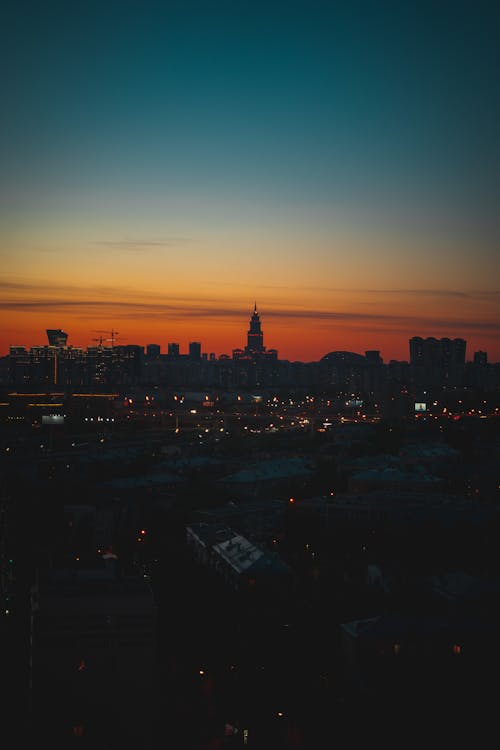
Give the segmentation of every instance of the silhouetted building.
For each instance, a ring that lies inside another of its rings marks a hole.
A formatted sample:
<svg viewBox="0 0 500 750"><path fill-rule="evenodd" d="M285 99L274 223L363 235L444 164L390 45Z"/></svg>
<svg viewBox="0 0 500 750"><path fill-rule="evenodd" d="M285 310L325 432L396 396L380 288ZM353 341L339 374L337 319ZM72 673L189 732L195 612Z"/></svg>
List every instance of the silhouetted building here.
<svg viewBox="0 0 500 750"><path fill-rule="evenodd" d="M25 347L21 346L11 346L9 352L9 379L12 384L21 385L30 383L30 359L29 354Z"/></svg>
<svg viewBox="0 0 500 750"><path fill-rule="evenodd" d="M417 386L428 387L442 385L459 386L463 385L465 368L466 341L460 338L450 339L446 337L439 339L432 337L424 338L416 336L409 339L410 358L413 380Z"/></svg>
<svg viewBox="0 0 500 750"><path fill-rule="evenodd" d="M365 352L365 356L367 364L372 365L382 365L383 361L380 355L380 350L370 350Z"/></svg>
<svg viewBox="0 0 500 750"><path fill-rule="evenodd" d="M500 365L489 365L486 352L475 352L474 360L465 364L466 342L462 339L412 337L410 341L410 363L391 360L386 366L378 350L367 350L364 355L347 351L331 351L318 362L293 362L278 359L278 350L265 347L259 312L255 303L247 335L247 346L232 350L232 356L202 353L200 341L190 341L188 354L181 354L178 342L168 342L168 354L162 355L160 344L148 344L146 352L140 345L103 345L102 339L94 339L100 343L84 349L65 345L67 334L60 330L47 329L50 340L59 344L32 347L12 346L0 373L0 379L13 386L59 387L102 387L106 389L134 385L168 385L177 387L206 388L214 387L244 389L265 388L288 388L327 389L334 395L356 401L356 407L363 407L364 412L382 402L391 404L411 393L415 403L437 398L437 390L470 387L488 391L494 391L500 380ZM384 408L384 416L390 416Z"/></svg>
<svg viewBox="0 0 500 750"><path fill-rule="evenodd" d="M49 345L50 346L65 347L67 342L68 334L60 329L46 329Z"/></svg>
<svg viewBox="0 0 500 750"><path fill-rule="evenodd" d="M253 354L263 353L265 350L263 343L263 333L261 329L260 317L257 311L256 303L255 302L253 314L250 321L250 325L247 336L247 345L245 348L246 353Z"/></svg>
<svg viewBox="0 0 500 750"><path fill-rule="evenodd" d="M189 345L189 355L190 359L199 360L201 357L201 343L199 342L190 342Z"/></svg>
<svg viewBox="0 0 500 750"><path fill-rule="evenodd" d="M161 350L160 345L156 344L148 344L146 348L146 356L151 359L156 359L160 357Z"/></svg>
<svg viewBox="0 0 500 750"><path fill-rule="evenodd" d="M467 376L466 381L468 387L484 390L494 390L498 385L498 369L488 363L488 359L487 352L483 351L476 351L472 362L467 363Z"/></svg>
<svg viewBox="0 0 500 750"><path fill-rule="evenodd" d="M429 365L436 364L441 365L448 364L465 365L466 341L459 338L452 339L446 338L437 339L433 337L429 337L425 339L417 336L411 338L409 342L410 352L410 365L417 365L422 364Z"/></svg>
<svg viewBox="0 0 500 750"><path fill-rule="evenodd" d="M333 386L343 391L359 392L363 385L364 375L366 367L366 358L357 353L345 351L335 351L327 354L320 360L321 368L321 376L323 381L326 386Z"/></svg>

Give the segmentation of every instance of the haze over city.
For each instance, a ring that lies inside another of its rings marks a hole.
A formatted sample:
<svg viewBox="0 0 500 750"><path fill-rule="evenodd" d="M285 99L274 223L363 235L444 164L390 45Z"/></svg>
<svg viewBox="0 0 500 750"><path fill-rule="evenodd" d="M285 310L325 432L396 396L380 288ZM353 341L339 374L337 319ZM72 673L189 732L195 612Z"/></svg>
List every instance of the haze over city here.
<svg viewBox="0 0 500 750"><path fill-rule="evenodd" d="M315 361L331 350L380 350L384 360L408 358L408 336L465 337L470 351L487 350L490 361L500 361L498 261L498 45L499 15L494 3L468 3L198 2L9 3L4 15L2 41L6 61L0 74L8 102L1 123L1 191L2 324L0 354L7 354L10 345L44 344L44 329L64 327L73 346L89 346L98 329L116 329L123 344L201 341L206 352L226 353L243 344L248 314L256 298L264 316L266 339L285 359Z"/></svg>

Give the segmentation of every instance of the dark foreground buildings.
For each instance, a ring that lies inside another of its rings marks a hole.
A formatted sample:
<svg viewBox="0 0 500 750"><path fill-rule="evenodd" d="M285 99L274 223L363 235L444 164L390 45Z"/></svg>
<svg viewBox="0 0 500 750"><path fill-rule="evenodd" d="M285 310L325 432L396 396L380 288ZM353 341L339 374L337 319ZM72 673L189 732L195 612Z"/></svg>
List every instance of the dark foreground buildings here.
<svg viewBox="0 0 500 750"><path fill-rule="evenodd" d="M80 739L85 746L130 748L142 746L153 739L155 697L158 687L156 676L158 657L157 611L150 588L143 577L121 574L112 555L104 555L90 567L84 560L74 557L65 568L56 568L41 572L31 591L30 678L34 728L44 737L51 737L54 747L69 747Z"/></svg>
<svg viewBox="0 0 500 750"><path fill-rule="evenodd" d="M266 348L258 311L253 309L246 346L226 358L205 357L197 341L184 356L173 342L164 356L158 346L121 348L97 346L82 352L53 339L48 346L13 353L13 371L22 379L5 384L0 410L0 589L5 702L5 746L118 750L154 746L188 750L240 747L268 750L385 744L391 734L399 747L420 731L423 746L444 730L444 745L462 737L465 723L473 724L476 746L486 744L485 728L497 719L495 681L500 659L497 641L500 586L497 541L500 530L498 369L480 352L468 363L463 340L412 339L410 361L383 363L379 352L332 351L315 363L288 363Z"/></svg>

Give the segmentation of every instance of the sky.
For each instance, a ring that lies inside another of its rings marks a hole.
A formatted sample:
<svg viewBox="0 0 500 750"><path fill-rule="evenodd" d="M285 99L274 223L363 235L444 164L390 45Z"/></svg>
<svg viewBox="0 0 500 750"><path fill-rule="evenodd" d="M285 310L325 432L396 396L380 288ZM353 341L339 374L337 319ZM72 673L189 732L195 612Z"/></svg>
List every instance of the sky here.
<svg viewBox="0 0 500 750"><path fill-rule="evenodd" d="M500 8L496 2L441 2L298 0L63 1L7 0L2 10L0 83L2 91L0 125L0 356L12 345L46 344L45 328L64 328L73 346L88 346L105 331L117 331L117 344L179 343L185 353L190 341L201 341L203 351L220 354L245 345L250 315L257 300L266 346L278 349L280 358L312 362L333 350L380 350L384 361L409 358L408 340L412 335L466 338L468 360L476 350L487 350L490 361L500 361Z"/></svg>

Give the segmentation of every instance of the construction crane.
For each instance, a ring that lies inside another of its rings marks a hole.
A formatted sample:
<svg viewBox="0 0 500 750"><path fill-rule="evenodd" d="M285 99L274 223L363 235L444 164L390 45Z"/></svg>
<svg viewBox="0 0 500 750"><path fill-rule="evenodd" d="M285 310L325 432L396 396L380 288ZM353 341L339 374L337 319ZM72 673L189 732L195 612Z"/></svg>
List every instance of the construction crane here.
<svg viewBox="0 0 500 750"><path fill-rule="evenodd" d="M113 348L115 343L116 337L117 336L119 332L113 329L110 330L112 331L106 330L94 330L93 332L110 334L110 338L103 339L103 337L102 336L97 339L92 339L92 340L101 342L100 343L100 345L102 345L102 341L110 341L111 343L112 348Z"/></svg>

